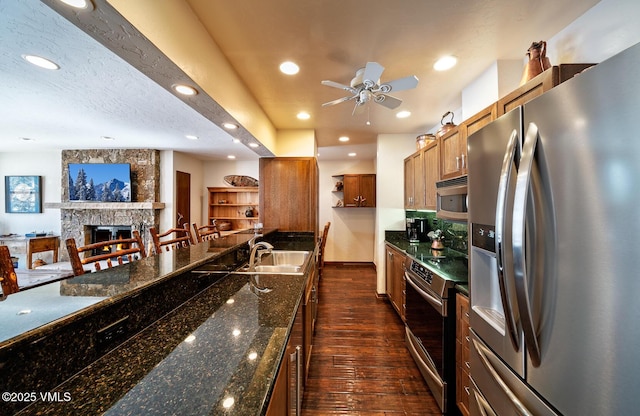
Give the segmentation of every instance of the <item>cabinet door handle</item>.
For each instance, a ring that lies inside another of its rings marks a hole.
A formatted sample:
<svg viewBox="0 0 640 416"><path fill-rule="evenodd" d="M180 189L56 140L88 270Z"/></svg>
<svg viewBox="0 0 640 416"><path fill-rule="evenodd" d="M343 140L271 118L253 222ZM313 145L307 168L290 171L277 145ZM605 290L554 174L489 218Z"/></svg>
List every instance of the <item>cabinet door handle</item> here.
<svg viewBox="0 0 640 416"><path fill-rule="evenodd" d="M465 156L464 154L461 154L462 168L464 169L466 167Z"/></svg>
<svg viewBox="0 0 640 416"><path fill-rule="evenodd" d="M460 168L460 157L456 157L456 169L459 170Z"/></svg>

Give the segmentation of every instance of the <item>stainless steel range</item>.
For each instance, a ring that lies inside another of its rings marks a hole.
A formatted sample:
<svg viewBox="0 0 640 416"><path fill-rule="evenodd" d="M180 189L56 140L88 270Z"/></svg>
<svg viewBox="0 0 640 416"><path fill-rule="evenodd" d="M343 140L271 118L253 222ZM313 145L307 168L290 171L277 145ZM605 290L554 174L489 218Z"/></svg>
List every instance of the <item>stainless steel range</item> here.
<svg viewBox="0 0 640 416"><path fill-rule="evenodd" d="M406 344L443 413L455 413L455 284L460 281L466 281L466 276L458 278L448 276L445 272L439 273L433 271L441 268L445 269L448 263L464 261L457 258L442 256L418 256L419 260L409 254L405 262L406 296Z"/></svg>

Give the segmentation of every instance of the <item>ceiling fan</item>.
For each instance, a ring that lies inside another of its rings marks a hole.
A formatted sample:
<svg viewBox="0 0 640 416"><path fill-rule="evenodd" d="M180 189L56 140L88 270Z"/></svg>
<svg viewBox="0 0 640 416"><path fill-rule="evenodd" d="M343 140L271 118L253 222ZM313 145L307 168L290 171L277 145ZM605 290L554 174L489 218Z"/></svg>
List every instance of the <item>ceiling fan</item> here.
<svg viewBox="0 0 640 416"><path fill-rule="evenodd" d="M371 101L393 110L402 104L402 100L392 96L387 93L415 88L418 83L418 78L413 75L380 84L380 80L384 67L375 62L368 62L365 67L357 70L355 76L351 81L349 86L332 81L326 80L321 81L322 85L342 89L352 94L351 96L341 98L322 104L323 107L334 105L351 100L355 100L355 106L352 115L365 104Z"/></svg>

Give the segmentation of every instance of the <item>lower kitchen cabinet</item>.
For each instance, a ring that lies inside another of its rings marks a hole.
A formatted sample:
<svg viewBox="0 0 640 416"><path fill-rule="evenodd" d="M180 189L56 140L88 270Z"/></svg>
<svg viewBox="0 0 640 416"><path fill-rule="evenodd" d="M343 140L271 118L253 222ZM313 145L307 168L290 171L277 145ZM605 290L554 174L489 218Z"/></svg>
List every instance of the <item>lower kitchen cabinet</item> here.
<svg viewBox="0 0 640 416"><path fill-rule="evenodd" d="M469 416L470 385L470 344L469 305L469 301L468 297L461 293L457 293L456 296L456 403L463 416Z"/></svg>
<svg viewBox="0 0 640 416"><path fill-rule="evenodd" d="M388 244L386 244L386 261L385 265L386 291L388 297L392 305L401 318L404 323L405 320L405 290L404 267L404 263L406 256L400 251Z"/></svg>

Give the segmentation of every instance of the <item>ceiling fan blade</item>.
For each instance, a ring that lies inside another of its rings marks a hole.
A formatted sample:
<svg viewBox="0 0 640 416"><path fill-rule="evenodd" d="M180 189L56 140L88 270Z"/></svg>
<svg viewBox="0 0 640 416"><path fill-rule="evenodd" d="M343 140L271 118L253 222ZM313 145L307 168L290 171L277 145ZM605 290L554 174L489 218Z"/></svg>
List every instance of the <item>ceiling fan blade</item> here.
<svg viewBox="0 0 640 416"><path fill-rule="evenodd" d="M362 80L365 87L370 88L377 84L385 68L379 64L375 62L367 62L363 75Z"/></svg>
<svg viewBox="0 0 640 416"><path fill-rule="evenodd" d="M322 104L323 107L328 106L330 106L342 103L343 102L345 102L355 98L355 96L350 96L352 97L345 97L334 100L326 103Z"/></svg>
<svg viewBox="0 0 640 416"><path fill-rule="evenodd" d="M344 90L353 93L351 94L356 94L357 90L349 86L332 81L328 80L325 80L321 81L321 84L327 86Z"/></svg>
<svg viewBox="0 0 640 416"><path fill-rule="evenodd" d="M398 107L402 104L402 100L399 99L391 96L382 94L379 94L375 96L374 101L379 104L390 109L394 109Z"/></svg>
<svg viewBox="0 0 640 416"><path fill-rule="evenodd" d="M380 91L384 93L388 93L388 92L405 90L414 88L418 85L419 79L414 75L410 76L383 83L380 87Z"/></svg>

